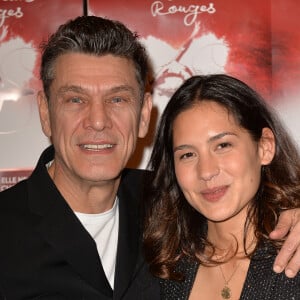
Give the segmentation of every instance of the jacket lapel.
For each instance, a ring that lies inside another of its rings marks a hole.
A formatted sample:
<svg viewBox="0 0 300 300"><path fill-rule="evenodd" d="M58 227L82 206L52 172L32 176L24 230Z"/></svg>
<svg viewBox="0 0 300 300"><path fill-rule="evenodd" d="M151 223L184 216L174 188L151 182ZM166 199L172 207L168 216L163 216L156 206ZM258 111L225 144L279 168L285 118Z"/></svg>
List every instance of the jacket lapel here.
<svg viewBox="0 0 300 300"><path fill-rule="evenodd" d="M45 167L45 153L41 158L37 167L28 181L28 190L30 207L32 211L40 216L40 220L37 225L37 230L47 243L52 246L55 251L70 264L79 275L81 277L92 285L96 289L106 295L112 297L112 290L105 275L97 250L96 244L82 225L57 189L49 176Z"/></svg>
<svg viewBox="0 0 300 300"><path fill-rule="evenodd" d="M141 187L140 177L131 175L128 170L124 170L118 194L119 200L119 213L120 217L119 224L119 231L118 244L115 279L114 299L120 299L128 287L139 267L137 262L140 261L142 263L140 255L141 238L139 205L141 196L141 192L137 190Z"/></svg>

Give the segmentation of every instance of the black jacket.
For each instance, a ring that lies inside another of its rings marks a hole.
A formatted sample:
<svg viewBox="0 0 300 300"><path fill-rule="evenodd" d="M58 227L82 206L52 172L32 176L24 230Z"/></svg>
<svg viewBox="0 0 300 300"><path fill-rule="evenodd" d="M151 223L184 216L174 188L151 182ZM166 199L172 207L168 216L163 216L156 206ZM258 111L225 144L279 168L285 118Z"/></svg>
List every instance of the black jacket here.
<svg viewBox="0 0 300 300"><path fill-rule="evenodd" d="M118 192L119 202L119 231L114 292L110 287L99 258L95 242L82 225L55 186L46 169L45 164L52 160L54 153L53 148L49 147L44 152L31 176L13 187L0 193L0 288L2 292L2 299L10 300L27 299L36 299L105 300L112 299L135 300L150 300L159 299L159 288L154 278L150 275L142 257L141 248L141 236L139 203L141 199L141 191L142 179L145 172L141 170L124 170Z"/></svg>
<svg viewBox="0 0 300 300"><path fill-rule="evenodd" d="M265 243L257 249L252 258L249 267L244 285L241 294L240 300L296 300L300 299L300 272L295 278L291 279L287 278L284 273L276 274L272 269L273 263L276 255L272 246ZM178 270L185 275L185 279L183 282L179 282L170 280L161 280L161 289L162 295L161 299L168 300L187 300L191 291L199 265L191 260L183 259L178 265Z"/></svg>

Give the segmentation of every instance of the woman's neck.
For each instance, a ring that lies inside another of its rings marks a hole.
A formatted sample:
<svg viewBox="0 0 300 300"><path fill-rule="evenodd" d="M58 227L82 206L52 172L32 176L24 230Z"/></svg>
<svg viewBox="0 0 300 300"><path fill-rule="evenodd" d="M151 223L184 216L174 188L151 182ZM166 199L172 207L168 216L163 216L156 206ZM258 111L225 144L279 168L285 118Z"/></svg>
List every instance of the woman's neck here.
<svg viewBox="0 0 300 300"><path fill-rule="evenodd" d="M213 244L216 249L217 256L231 256L235 256L236 253L239 256L245 254L245 248L247 252L252 250L255 246L254 228L250 225L245 234L244 230L245 218L233 218L222 222L216 222L208 221L208 240Z"/></svg>

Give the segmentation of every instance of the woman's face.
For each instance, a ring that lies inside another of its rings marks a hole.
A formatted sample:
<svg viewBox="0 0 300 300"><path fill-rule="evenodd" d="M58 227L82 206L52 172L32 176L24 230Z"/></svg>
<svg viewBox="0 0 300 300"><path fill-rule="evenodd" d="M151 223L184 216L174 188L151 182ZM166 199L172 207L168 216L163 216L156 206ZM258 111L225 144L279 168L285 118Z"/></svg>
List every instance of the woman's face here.
<svg viewBox="0 0 300 300"><path fill-rule="evenodd" d="M173 145L175 169L177 180L188 202L209 220L216 222L228 220L243 211L254 197L260 185L261 166L271 163L274 153L274 136L270 129L264 127L261 141L255 142L247 131L238 125L232 115L222 106L212 101L203 101L176 116L173 126Z"/></svg>

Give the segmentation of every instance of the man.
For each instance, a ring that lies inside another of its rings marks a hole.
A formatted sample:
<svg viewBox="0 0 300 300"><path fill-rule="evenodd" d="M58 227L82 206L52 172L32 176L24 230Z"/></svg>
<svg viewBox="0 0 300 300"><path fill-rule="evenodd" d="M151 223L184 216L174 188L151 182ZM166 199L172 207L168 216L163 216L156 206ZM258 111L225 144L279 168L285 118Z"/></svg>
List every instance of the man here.
<svg viewBox="0 0 300 300"><path fill-rule="evenodd" d="M97 299L159 299L159 289L155 279L149 274L141 254L141 224L139 209L142 182L145 171L124 169L134 151L137 139L146 135L151 113L152 101L150 93L145 91L149 72L147 55L135 35L120 23L98 17L90 16L77 18L62 25L43 47L41 70L43 89L38 95L38 104L43 131L51 141L52 146L45 150L29 179L0 194L0 286L4 299L86 299L90 300ZM291 254L287 251L282 254L281 260L283 267ZM281 235L290 227L289 222L284 222ZM291 245L296 248L297 243L295 238ZM300 227L296 221L291 225ZM291 213L284 216L289 219ZM298 264L292 264L296 269Z"/></svg>
<svg viewBox="0 0 300 300"><path fill-rule="evenodd" d="M43 153L30 179L1 194L1 228L0 233L3 244L0 251L0 284L6 299L158 299L158 292L142 261L140 253L141 239L138 209L140 197L141 171L125 171L121 174L134 150L137 138L146 136L152 104L150 92L144 93L148 72L148 62L146 54L136 37L122 24L95 17L81 17L62 26L49 40L43 49L41 72L44 91L38 94L38 103L43 131L54 145Z"/></svg>

